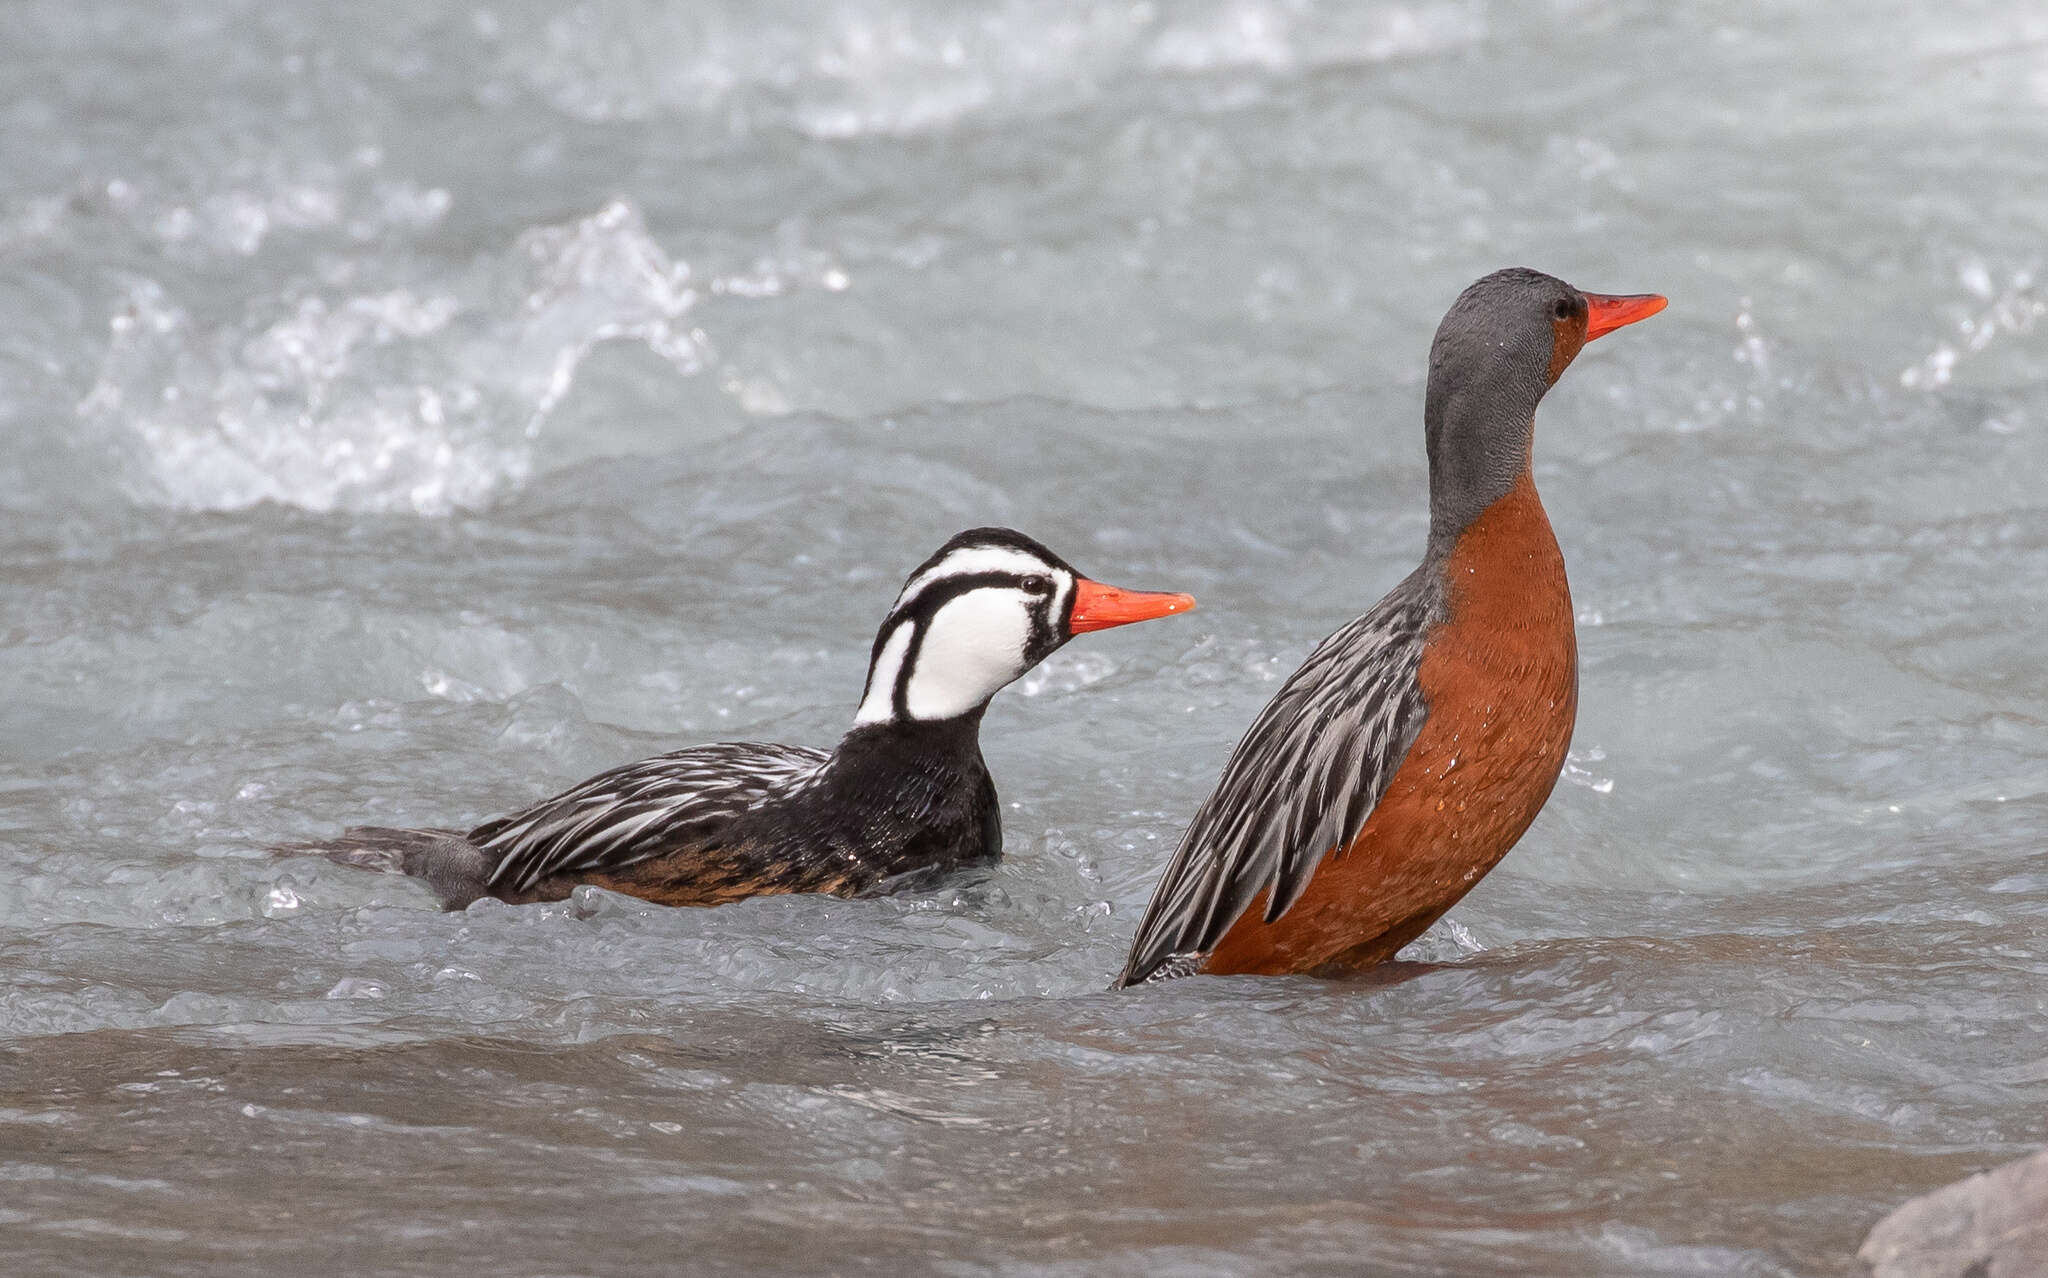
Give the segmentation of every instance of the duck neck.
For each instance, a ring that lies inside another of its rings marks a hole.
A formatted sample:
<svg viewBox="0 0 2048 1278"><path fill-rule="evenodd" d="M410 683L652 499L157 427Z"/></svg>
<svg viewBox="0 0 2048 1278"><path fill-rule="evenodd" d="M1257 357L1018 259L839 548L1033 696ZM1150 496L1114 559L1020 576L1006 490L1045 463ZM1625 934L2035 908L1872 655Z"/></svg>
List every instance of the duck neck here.
<svg viewBox="0 0 2048 1278"><path fill-rule="evenodd" d="M1432 377L1425 406L1425 429L1429 465L1431 522L1427 558L1439 562L1453 551L1464 532L1487 510L1529 481L1535 410L1545 386L1539 382L1523 386L1518 378L1461 389L1446 388L1443 377Z"/></svg>
<svg viewBox="0 0 2048 1278"><path fill-rule="evenodd" d="M1526 471L1507 493L1473 519L1457 536L1449 551L1424 570L1439 589L1444 618L1457 620L1456 632L1465 637L1464 662L1496 666L1516 679L1541 673L1567 689L1575 686L1576 654L1574 616L1564 560L1532 480Z"/></svg>
<svg viewBox="0 0 2048 1278"><path fill-rule="evenodd" d="M858 723L842 740L821 779L842 797L867 805L914 813L929 805L931 797L987 772L979 750L978 730L986 709L986 703L960 715L934 720L892 718L876 723Z"/></svg>

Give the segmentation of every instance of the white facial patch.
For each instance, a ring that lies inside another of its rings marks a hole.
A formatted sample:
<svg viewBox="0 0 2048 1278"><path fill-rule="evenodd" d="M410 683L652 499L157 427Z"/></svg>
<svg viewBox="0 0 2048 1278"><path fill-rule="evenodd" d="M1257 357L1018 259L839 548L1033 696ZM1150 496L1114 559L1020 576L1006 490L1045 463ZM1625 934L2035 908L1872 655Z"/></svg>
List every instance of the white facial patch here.
<svg viewBox="0 0 2048 1278"><path fill-rule="evenodd" d="M1025 657L1031 634L1033 600L1015 588L991 587L972 590L946 603L933 615L917 648L907 690L907 711L913 719L932 720L951 718L974 709L1029 668Z"/></svg>
<svg viewBox="0 0 2048 1278"><path fill-rule="evenodd" d="M903 662L916 630L915 624L907 621L898 624L890 634L872 663L867 687L854 721L857 726L885 722L893 717L893 698Z"/></svg>

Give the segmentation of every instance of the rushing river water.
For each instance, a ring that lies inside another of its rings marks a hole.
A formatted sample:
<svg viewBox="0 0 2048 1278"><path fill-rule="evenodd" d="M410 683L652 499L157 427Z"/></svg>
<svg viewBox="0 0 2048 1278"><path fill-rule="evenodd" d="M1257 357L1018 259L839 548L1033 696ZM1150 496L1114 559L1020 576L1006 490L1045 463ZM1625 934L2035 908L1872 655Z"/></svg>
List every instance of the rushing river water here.
<svg viewBox="0 0 2048 1278"><path fill-rule="evenodd" d="M0 15L0 1235L10 1275L719 1273L1831 1275L1889 1204L2048 1142L2048 19L2037 4L1073 2L211 5L15 0ZM1118 996L1103 992L1177 832L1277 679L1414 564L1425 528L1419 397L1429 333L1471 277L1521 262L1609 292L1664 291L1670 311L1588 351L1543 408L1536 470L1573 574L1584 694L1568 775L1521 847L1395 970L1347 982L1200 978ZM1006 808L1008 860L944 889L873 902L781 898L682 912L595 893L557 906L439 913L418 885L262 850L360 821L462 823L503 812L612 763L701 739L831 742L850 720L873 631L903 574L960 527L1014 524L1111 582L1196 592L1196 615L1082 638L996 701L984 737Z"/></svg>

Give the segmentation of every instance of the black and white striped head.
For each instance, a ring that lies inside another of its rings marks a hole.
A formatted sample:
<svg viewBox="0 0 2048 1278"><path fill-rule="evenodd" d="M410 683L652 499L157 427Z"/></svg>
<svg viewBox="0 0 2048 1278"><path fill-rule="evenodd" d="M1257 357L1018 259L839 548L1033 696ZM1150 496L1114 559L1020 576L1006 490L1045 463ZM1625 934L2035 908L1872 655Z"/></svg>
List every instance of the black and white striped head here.
<svg viewBox="0 0 2048 1278"><path fill-rule="evenodd" d="M911 574L876 636L866 688L855 720L856 726L911 720L946 720L979 710L999 690L1029 670L1075 634L1188 611L1195 601L1185 594L1126 591L1091 581L1035 540L1009 529L983 528L960 533Z"/></svg>

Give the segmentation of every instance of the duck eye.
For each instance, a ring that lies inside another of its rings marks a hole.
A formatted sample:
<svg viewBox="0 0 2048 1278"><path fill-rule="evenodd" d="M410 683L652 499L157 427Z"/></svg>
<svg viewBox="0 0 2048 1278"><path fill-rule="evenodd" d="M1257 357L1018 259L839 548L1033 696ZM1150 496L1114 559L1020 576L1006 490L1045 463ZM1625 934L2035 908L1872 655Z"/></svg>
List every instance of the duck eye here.
<svg viewBox="0 0 2048 1278"><path fill-rule="evenodd" d="M1570 299L1560 298L1554 305L1554 314L1557 319L1562 320L1572 318L1574 307Z"/></svg>
<svg viewBox="0 0 2048 1278"><path fill-rule="evenodd" d="M1052 588L1052 583L1049 578L1043 575L1034 574L1024 577L1021 584L1026 592L1040 595L1049 594Z"/></svg>

